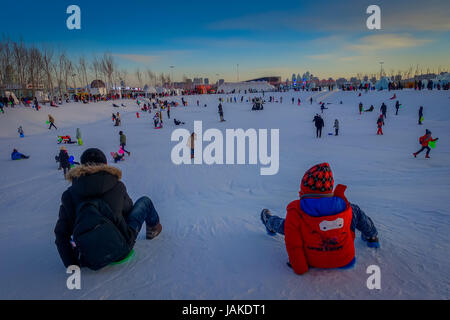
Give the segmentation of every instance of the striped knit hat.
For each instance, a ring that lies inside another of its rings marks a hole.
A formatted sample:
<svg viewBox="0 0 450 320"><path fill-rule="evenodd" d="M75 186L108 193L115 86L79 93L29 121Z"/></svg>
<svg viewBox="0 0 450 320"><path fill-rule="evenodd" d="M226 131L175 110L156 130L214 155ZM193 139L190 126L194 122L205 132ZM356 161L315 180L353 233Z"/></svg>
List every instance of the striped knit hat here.
<svg viewBox="0 0 450 320"><path fill-rule="evenodd" d="M333 175L329 163L322 163L314 166L307 171L303 177L301 183L300 194L299 192L300 198L311 195L316 196L333 196L333 190L334 184Z"/></svg>

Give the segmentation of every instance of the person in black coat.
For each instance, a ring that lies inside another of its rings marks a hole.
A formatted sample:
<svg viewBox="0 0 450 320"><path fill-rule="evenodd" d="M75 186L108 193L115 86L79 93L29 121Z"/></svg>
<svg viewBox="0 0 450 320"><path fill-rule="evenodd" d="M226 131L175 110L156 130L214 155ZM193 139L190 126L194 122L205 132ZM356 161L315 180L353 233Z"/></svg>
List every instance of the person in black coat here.
<svg viewBox="0 0 450 320"><path fill-rule="evenodd" d="M221 103L219 103L218 108L218 112L220 117L220 121L222 122L226 120L224 120L223 108Z"/></svg>
<svg viewBox="0 0 450 320"><path fill-rule="evenodd" d="M380 111L381 111L384 118L386 118L387 108L387 107L383 101L381 108L380 106Z"/></svg>
<svg viewBox="0 0 450 320"><path fill-rule="evenodd" d="M64 176L70 169L70 167L69 156L65 147L61 147L58 157L58 160L60 164L60 168L64 169L63 170Z"/></svg>
<svg viewBox="0 0 450 320"><path fill-rule="evenodd" d="M324 121L320 115L316 114L316 115L313 120L314 124L315 122L316 132L316 136L317 138L321 138L322 129L324 126Z"/></svg>
<svg viewBox="0 0 450 320"><path fill-rule="evenodd" d="M423 110L423 106L420 106L419 111L419 115L418 124L421 125L422 125Z"/></svg>
<svg viewBox="0 0 450 320"><path fill-rule="evenodd" d="M66 268L71 265L76 265L82 267L87 264L72 238L76 224L77 207L88 200L100 200L107 204L111 210L112 217L110 220L126 242L128 249L124 257L130 252L134 245L138 234L144 222L146 223L146 239L154 239L162 230L158 215L151 200L147 197L141 197L134 205L127 192L125 185L120 181L122 174L120 169L107 165L107 159L102 151L95 148L85 150L81 157L81 165L73 169L67 174L67 178L72 184L62 195L59 217L54 230L56 238L55 243L63 263ZM92 247L97 247L98 243L102 243L102 239L96 239L95 236L110 236L98 232L92 239ZM102 248L102 250L114 250L114 248ZM114 257L114 251L110 254Z"/></svg>

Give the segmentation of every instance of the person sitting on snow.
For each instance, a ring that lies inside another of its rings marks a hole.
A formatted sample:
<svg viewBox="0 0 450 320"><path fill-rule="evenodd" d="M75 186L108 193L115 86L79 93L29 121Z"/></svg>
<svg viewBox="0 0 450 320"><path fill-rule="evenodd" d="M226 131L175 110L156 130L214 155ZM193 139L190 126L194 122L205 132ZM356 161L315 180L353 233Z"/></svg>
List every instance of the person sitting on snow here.
<svg viewBox="0 0 450 320"><path fill-rule="evenodd" d="M13 149L13 151L11 155L11 159L14 160L27 159L30 157L28 156L27 156L21 153L19 153L17 149Z"/></svg>
<svg viewBox="0 0 450 320"><path fill-rule="evenodd" d="M328 163L322 163L312 167L306 172L301 181L300 198L290 203L287 207L286 220L271 214L268 209L263 209L261 213L261 219L270 235L280 234L285 235L285 243L289 259L288 266L293 268L294 272L298 274L305 274L311 267L318 268L340 268L353 266L356 260L354 243L355 235L355 229L360 230L362 238L369 247L379 247L377 231L371 219L356 205L349 202L344 194L347 187L343 185L337 185L333 192L334 183L332 171Z"/></svg>
<svg viewBox="0 0 450 320"><path fill-rule="evenodd" d="M131 251L134 246L138 235L144 223L146 224L146 239L154 239L162 230L158 214L150 198L145 196L137 200L134 204L127 192L125 185L121 181L122 173L120 169L108 165L106 157L102 151L95 148L85 150L81 157L81 165L73 169L68 173L67 178L72 184L62 195L59 217L54 230L56 238L55 243L62 261L65 267L75 265L96 270L100 269L111 263L124 259Z"/></svg>
<svg viewBox="0 0 450 320"><path fill-rule="evenodd" d="M174 122L176 126L183 124L184 126L185 123L178 120L174 118Z"/></svg>

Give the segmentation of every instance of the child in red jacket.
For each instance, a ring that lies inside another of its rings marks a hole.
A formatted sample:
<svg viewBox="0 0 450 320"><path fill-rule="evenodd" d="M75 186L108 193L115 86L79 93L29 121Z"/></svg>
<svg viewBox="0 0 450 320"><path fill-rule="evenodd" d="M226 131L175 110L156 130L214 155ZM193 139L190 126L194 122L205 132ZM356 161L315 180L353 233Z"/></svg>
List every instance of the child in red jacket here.
<svg viewBox="0 0 450 320"><path fill-rule="evenodd" d="M431 135L431 133L427 128L426 130L426 134L423 136L419 138L419 143L420 143L422 147L420 150L413 154L415 158L417 155L426 149L427 149L426 155L425 158L430 158L429 154L431 150L429 146L428 146L430 141L436 141L440 138L433 139Z"/></svg>
<svg viewBox="0 0 450 320"><path fill-rule="evenodd" d="M376 229L371 219L356 205L349 203L344 194L346 186L339 185L333 190L334 182L332 172L328 163L322 163L313 167L306 172L301 182L300 199L292 202L287 206L287 215L285 219L272 215L268 209L263 209L261 213L261 219L268 233L272 235L279 233L285 235L285 243L290 262L288 264L298 274L305 274L310 267L323 268L331 268L352 267L355 262L355 249L354 245L355 229L359 230L363 239L369 247L379 247Z"/></svg>

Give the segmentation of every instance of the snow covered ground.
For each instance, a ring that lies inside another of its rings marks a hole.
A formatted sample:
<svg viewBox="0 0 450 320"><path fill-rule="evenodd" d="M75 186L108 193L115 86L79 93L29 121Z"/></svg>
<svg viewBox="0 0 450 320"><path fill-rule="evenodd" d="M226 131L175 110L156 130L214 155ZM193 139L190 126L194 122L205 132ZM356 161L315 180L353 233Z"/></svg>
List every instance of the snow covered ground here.
<svg viewBox="0 0 450 320"><path fill-rule="evenodd" d="M173 108L170 116L186 122L185 128L193 130L193 120L203 120L203 128L280 129L280 170L276 176L260 176L259 165L173 165L169 156L175 143L169 140L174 127L173 121L166 121L163 130L153 130L152 113L136 118L137 104L130 100L118 101L128 106L119 110L123 116L121 128L113 127L110 114L118 110L108 102L93 104L66 104L58 109L45 106L39 112L20 106L0 116L0 299L7 299L281 299L450 299L450 293L450 143L450 91L397 91L397 97L404 106L396 117L392 92L370 92L359 97L353 92L326 92L274 93L275 97L283 96L283 103L266 103L264 111L251 111L250 103L224 103L225 122L220 124L217 113L218 95L188 96L189 106ZM66 289L67 274L56 249L53 230L57 219L61 194L68 186L54 159L59 149L55 139L57 134L75 135L76 127L82 130L84 146L69 145L68 150L77 160L87 147L99 147L107 154L118 149L119 140L118 131L123 130L127 136L127 146L132 155L118 165L123 171L123 180L133 201L144 194L151 197L161 217L163 231L158 238L147 242L143 231L137 240L135 258L127 264L107 267L97 272L82 269L81 290ZM379 231L381 249L368 249L356 233L357 265L351 270L311 270L303 276L296 275L285 265L288 259L282 236L269 237L259 219L261 208L268 208L284 218L286 205L297 198L301 176L312 164L330 162L336 183L348 185L347 197L362 208L374 221ZM416 160L411 154L419 149L418 139L426 128L440 139L428 160L422 153ZM329 102L324 113L325 126L323 139L316 139L312 119L320 109L317 101ZM368 265L378 265L381 270L381 290L369 290L366 285ZM383 136L376 136L376 120L383 100L389 108ZM10 154L13 148L31 156L30 160L10 161ZM45 122L49 112L55 118L58 131L48 131ZM372 103L377 111L358 115L358 104L361 100L367 109ZM336 117L340 123L340 137L328 136ZM424 105L424 126L416 125L419 105ZM23 126L26 138L18 138L17 128ZM307 100L312 94L316 100L312 105ZM297 106L297 97L302 98L302 106Z"/></svg>

